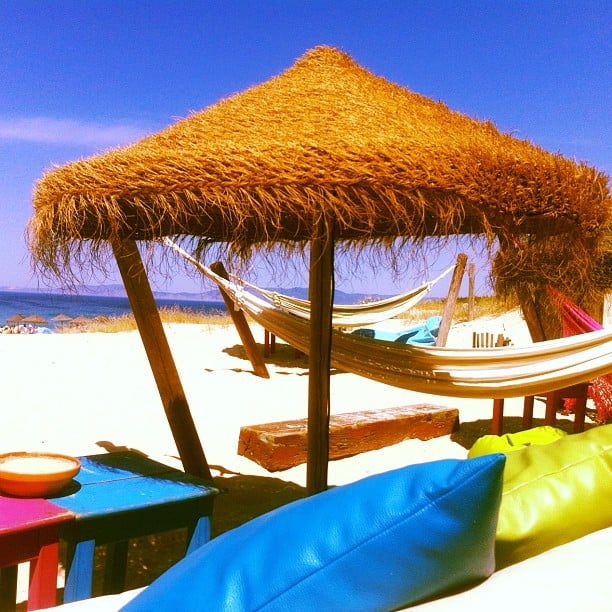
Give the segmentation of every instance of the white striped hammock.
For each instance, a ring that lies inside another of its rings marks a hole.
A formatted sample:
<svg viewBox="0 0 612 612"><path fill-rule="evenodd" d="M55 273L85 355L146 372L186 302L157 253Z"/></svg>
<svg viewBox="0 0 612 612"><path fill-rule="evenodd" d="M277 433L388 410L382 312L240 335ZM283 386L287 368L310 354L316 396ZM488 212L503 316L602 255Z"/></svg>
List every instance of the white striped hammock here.
<svg viewBox="0 0 612 612"><path fill-rule="evenodd" d="M585 382L612 372L612 330L604 329L574 336L540 342L522 347L502 347L478 349L457 349L446 347L420 347L378 340L332 330L332 344L331 363L335 368L404 389L436 395L467 398L503 398L542 394L550 391ZM219 276L189 255L189 261L231 297L237 307L249 314L252 319L292 346L308 354L310 346L310 321L295 315Z"/></svg>
<svg viewBox="0 0 612 612"><path fill-rule="evenodd" d="M450 273L456 266L452 265L437 277L403 294L367 303L343 305L333 304L332 325L337 328L347 328L366 327L399 316L414 306L424 298L438 282ZM239 293L242 287L247 287L252 289L282 310L308 320L310 316L310 301L290 296L274 291L261 288L232 274L228 274L234 283L235 293ZM163 242L198 268L205 274L208 274L202 268L207 268L200 262L167 237Z"/></svg>

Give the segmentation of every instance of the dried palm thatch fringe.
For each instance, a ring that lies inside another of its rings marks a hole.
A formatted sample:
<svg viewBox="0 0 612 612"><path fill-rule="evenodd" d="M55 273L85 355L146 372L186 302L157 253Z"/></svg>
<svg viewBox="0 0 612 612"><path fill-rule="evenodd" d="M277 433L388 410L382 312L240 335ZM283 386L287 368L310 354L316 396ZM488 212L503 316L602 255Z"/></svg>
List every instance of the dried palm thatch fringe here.
<svg viewBox="0 0 612 612"><path fill-rule="evenodd" d="M128 147L69 164L46 173L36 186L34 200L35 213L29 225L29 239L35 265L44 272L66 278L90 266L104 266L106 239L120 237L151 241L165 236L183 237L201 257L211 244L221 245L229 254L247 258L254 248L266 251L279 244L288 253L303 251L322 215L341 244L356 251L372 243L384 249L399 248L396 237L414 240L457 234L483 234L490 243L512 244L517 236L525 244L522 263L538 262L539 281L557 285L558 266L570 265L582 290L589 285L595 258L600 257L602 229L612 216L607 176L583 163L576 163L497 130L491 123L475 120L374 75L334 48L321 47L311 50L281 75L218 103ZM522 272L500 265L496 272L499 282L513 284Z"/></svg>

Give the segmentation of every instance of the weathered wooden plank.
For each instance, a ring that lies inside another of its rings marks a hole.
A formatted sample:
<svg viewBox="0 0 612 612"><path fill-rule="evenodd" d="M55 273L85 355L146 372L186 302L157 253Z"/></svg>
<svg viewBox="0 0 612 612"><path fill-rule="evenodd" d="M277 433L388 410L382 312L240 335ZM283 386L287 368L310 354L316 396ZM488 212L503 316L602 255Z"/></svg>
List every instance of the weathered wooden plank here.
<svg viewBox="0 0 612 612"><path fill-rule="evenodd" d="M459 425L458 409L426 404L418 404L378 410L370 410L334 415L330 417L329 438L329 459L338 459L381 448L414 438L425 440L450 434ZM300 419L245 426L241 428L238 445L238 454L247 457L271 472L286 469L307 462L307 451L308 419Z"/></svg>

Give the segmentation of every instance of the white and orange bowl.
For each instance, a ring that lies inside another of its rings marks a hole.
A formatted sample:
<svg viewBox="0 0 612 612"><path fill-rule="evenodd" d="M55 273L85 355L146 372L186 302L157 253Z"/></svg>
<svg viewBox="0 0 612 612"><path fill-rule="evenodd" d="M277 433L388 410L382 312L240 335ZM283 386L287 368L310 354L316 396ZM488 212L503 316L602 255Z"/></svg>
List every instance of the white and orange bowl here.
<svg viewBox="0 0 612 612"><path fill-rule="evenodd" d="M36 452L11 452L0 455L0 492L13 496L22 497L48 497L60 492L78 473L81 467L79 460L71 456L54 453Z"/></svg>

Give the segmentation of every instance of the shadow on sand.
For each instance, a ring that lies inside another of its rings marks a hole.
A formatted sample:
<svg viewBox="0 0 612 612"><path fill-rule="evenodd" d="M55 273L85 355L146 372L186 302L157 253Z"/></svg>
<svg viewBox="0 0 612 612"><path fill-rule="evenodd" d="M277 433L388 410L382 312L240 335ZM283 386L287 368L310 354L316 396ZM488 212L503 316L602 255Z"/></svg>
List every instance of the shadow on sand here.
<svg viewBox="0 0 612 612"><path fill-rule="evenodd" d="M451 434L450 439L469 450L480 436L491 434L491 419L481 419L481 420L462 422L457 430ZM522 417L504 417L503 424L503 434L514 433L522 430ZM563 430L568 433L572 433L573 423L573 418L558 418L555 427ZM543 418L534 418L532 427L539 427L545 425ZM587 421L585 424L585 431L597 425Z"/></svg>
<svg viewBox="0 0 612 612"><path fill-rule="evenodd" d="M308 356L287 344L283 343L277 341L275 351L265 358L265 363L271 365L292 371L286 371L278 370L275 374L289 374L303 376L308 374ZM223 352L232 357L249 361L246 352L242 344L236 344L235 346L223 348ZM264 345L258 343L257 347L261 355L264 355ZM341 373L341 371L333 368L329 371L331 375ZM217 371L219 368L215 368L208 371ZM250 369L239 370L242 371L248 371L252 373ZM235 368L234 371L240 371Z"/></svg>

